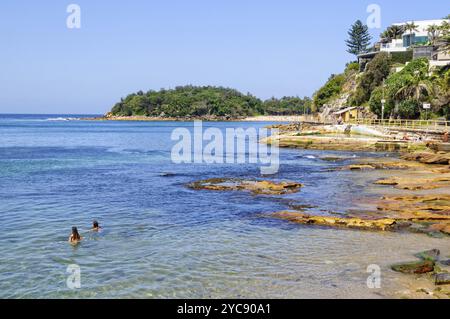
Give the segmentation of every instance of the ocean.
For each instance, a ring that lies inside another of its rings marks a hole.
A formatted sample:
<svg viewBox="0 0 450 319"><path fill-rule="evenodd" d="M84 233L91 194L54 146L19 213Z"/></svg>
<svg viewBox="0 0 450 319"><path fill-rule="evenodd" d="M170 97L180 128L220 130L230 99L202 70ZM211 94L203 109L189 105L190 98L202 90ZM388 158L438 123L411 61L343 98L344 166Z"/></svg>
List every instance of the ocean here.
<svg viewBox="0 0 450 319"><path fill-rule="evenodd" d="M306 206L320 214L340 214L352 209L360 209L357 199L377 196L377 189L372 187L373 177L370 173L337 172L330 170L344 164L321 160L325 156L345 156L349 158L372 156L394 156L382 153L372 154L281 149L280 154L281 167L278 173L265 179L296 181L306 185L299 193L280 196L257 196L244 192L219 192L191 190L185 184L202 179L219 177L261 179L259 164L175 164L171 159L171 133L177 128L193 129L193 123L173 122L137 122L81 121L76 119L93 115L0 115L0 298L380 298L401 288L402 277L389 270L388 264L411 259L411 254L427 249L444 247L443 241L416 234L365 232L296 225L269 217L270 213L288 209L293 205ZM370 289L367 284L369 265L380 265L382 278L382 289ZM203 123L204 128L261 128L271 123ZM73 289L67 284L71 274L67 269L71 264L79 267L79 288ZM77 226L84 239L78 246L69 245L67 241L72 226ZM88 231L94 218L104 227L102 233L94 234Z"/></svg>

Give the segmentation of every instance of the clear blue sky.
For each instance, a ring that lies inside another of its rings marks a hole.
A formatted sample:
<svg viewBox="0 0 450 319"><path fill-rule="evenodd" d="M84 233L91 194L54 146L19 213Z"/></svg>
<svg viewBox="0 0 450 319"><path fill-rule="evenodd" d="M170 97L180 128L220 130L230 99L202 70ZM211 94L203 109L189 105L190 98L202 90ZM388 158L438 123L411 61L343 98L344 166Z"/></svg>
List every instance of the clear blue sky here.
<svg viewBox="0 0 450 319"><path fill-rule="evenodd" d="M341 0L280 0L276 1L252 0L164 0L158 1L52 0L1 0L0 5L0 113L104 113L121 97L138 90L167 88L186 84L227 86L265 98L289 95L309 96L333 73L341 72L346 62L352 60L352 56L346 53L345 41L349 27L356 19L367 20L366 7L372 3L380 4L382 11L382 28L394 22L440 18L450 13L449 0ZM66 8L71 2L81 5L81 29L75 30L66 28ZM372 33L376 38L382 30L374 29Z"/></svg>

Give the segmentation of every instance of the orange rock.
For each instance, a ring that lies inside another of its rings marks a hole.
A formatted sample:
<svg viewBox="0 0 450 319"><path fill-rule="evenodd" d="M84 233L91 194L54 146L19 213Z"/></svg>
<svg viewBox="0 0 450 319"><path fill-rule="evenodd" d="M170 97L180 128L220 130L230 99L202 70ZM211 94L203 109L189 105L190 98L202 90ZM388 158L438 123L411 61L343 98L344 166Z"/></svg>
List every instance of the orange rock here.
<svg viewBox="0 0 450 319"><path fill-rule="evenodd" d="M378 219L372 220L356 218L344 218L324 216L313 216L297 212L284 211L272 214L273 217L301 224L314 225L334 227L343 228L349 228L371 230L379 230L384 231L392 229L396 225L396 221L393 219Z"/></svg>

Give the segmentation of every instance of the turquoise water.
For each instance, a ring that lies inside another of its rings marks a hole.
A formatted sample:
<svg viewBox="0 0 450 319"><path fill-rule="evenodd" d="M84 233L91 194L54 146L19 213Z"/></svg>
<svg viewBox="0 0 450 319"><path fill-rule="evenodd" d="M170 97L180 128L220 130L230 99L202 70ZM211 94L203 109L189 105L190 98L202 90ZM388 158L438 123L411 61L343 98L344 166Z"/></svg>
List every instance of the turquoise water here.
<svg viewBox="0 0 450 319"><path fill-rule="evenodd" d="M333 155L364 156L368 154L281 150L281 170L269 179L298 181L306 184L300 193L283 196L256 196L240 192L223 193L189 190L185 184L196 180L215 177L231 177L252 178L259 177L259 165L233 165L173 164L169 155L174 142L170 140L171 131L178 127L192 128L192 123L152 122L117 122L65 121L60 119L79 116L0 115L0 298L217 298L222 297L311 298L371 298L385 295L397 288L399 278L388 270L387 264L408 258L418 250L444 246L442 241L419 235L362 232L300 226L269 218L265 214L289 208L289 204L314 206L317 213L333 212L338 213L355 208L354 199L374 195L362 193L363 187L372 181L367 176L346 172L329 172L330 168L344 164L324 162L320 157ZM368 289L366 267L371 264L379 264L383 270L383 288L379 290ZM81 266L81 289L72 290L66 286L66 269L71 263ZM74 248L66 242L72 226L77 226L86 239ZM204 123L204 127L263 127L269 123ZM105 229L102 233L94 235L87 233L93 219L98 219Z"/></svg>

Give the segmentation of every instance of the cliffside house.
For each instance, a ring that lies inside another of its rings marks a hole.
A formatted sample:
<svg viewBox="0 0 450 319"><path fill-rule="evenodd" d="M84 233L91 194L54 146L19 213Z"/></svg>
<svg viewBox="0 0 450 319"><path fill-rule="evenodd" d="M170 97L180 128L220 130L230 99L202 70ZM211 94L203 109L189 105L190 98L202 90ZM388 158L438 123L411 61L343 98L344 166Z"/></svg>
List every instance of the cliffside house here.
<svg viewBox="0 0 450 319"><path fill-rule="evenodd" d="M450 54L443 52L435 45L431 45L431 35L428 31L429 27L434 26L440 26L445 22L450 23L450 20L446 19L442 19L438 20L431 20L415 21L392 24L395 26L404 26L409 23L414 23L417 27L415 31L405 30L403 34L396 39L382 39L375 45L376 51L365 53L359 55L358 58L362 72L365 68L366 64L372 60L379 52L385 52L393 54L410 51L411 49L413 52L413 58L426 57L430 60L430 67L450 65Z"/></svg>
<svg viewBox="0 0 450 319"><path fill-rule="evenodd" d="M401 23L396 23L392 25L397 26L403 27L407 24L410 23L410 24L414 23L417 27L415 31L408 30L404 30L404 33L397 39L380 39L380 52L402 52L406 51L415 45L424 45L430 42L430 35L428 31L429 27L433 26L441 26L445 21L450 23L450 20L444 19L439 20L433 20L413 21Z"/></svg>

